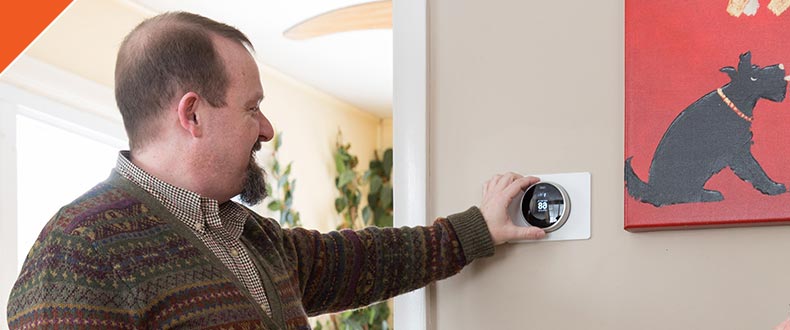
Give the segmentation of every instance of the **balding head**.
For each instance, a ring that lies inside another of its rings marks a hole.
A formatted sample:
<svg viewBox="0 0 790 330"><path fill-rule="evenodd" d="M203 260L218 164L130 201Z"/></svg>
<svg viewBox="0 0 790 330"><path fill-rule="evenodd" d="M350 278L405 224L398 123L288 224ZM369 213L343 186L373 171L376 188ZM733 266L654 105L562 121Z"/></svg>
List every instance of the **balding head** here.
<svg viewBox="0 0 790 330"><path fill-rule="evenodd" d="M122 115L132 151L142 146L156 137L158 132L157 120L166 108L187 92L195 92L214 107L224 106L229 79L222 59L216 50L212 38L219 37L234 41L252 50L252 45L246 36L235 28L198 15L182 12L174 12L159 15L148 19L139 24L123 41L118 54L115 72L115 91L116 101Z"/></svg>

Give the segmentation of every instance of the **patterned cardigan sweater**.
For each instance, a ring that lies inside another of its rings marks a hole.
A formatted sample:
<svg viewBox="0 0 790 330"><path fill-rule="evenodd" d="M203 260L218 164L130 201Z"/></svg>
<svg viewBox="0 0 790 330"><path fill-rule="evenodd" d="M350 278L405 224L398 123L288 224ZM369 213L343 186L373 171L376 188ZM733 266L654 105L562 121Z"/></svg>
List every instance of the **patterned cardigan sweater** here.
<svg viewBox="0 0 790 330"><path fill-rule="evenodd" d="M241 238L259 270L272 310L271 318L261 309L231 272L179 221L151 196L139 187L114 172L110 178L60 210L46 226L30 251L11 293L7 311L10 330L48 328L73 329L311 329L306 316L364 306L423 286L433 281L453 275L475 258L493 254L493 244L481 214L476 208L436 221L432 226L409 228L370 228L358 231L346 230L324 234L304 229L282 229L274 220L263 218L251 211Z"/></svg>

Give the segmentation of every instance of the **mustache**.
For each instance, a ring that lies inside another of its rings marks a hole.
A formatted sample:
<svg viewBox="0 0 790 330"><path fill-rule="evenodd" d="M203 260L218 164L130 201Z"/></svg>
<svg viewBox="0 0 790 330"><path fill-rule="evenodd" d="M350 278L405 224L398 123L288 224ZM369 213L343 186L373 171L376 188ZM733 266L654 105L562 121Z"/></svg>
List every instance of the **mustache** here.
<svg viewBox="0 0 790 330"><path fill-rule="evenodd" d="M252 151L255 152L259 151L262 147L262 145L260 141L256 141L253 147Z"/></svg>

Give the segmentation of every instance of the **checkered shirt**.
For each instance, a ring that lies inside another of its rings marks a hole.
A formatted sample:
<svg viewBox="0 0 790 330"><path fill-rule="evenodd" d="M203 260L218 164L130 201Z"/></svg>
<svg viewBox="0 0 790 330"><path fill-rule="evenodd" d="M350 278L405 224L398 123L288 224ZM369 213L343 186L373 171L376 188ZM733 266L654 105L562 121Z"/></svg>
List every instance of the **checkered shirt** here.
<svg viewBox="0 0 790 330"><path fill-rule="evenodd" d="M132 163L129 151L120 151L115 170L122 176L141 187L156 198L160 202L179 220L188 226L192 231L222 262L235 275L265 312L271 317L271 309L261 282L261 278L246 249L240 242L240 238L245 222L250 215L248 209L230 200L220 205L218 201L201 196L196 193L171 185L149 174Z"/></svg>

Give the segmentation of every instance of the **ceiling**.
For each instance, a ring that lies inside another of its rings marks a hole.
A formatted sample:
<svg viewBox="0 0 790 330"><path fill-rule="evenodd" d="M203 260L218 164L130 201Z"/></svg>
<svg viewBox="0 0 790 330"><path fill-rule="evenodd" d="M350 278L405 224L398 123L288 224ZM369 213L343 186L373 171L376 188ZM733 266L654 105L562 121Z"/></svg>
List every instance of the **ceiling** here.
<svg viewBox="0 0 790 330"><path fill-rule="evenodd" d="M283 37L283 31L304 20L331 10L365 2L365 0L228 0L224 1L208 0L131 0L136 3L155 12L174 11L178 10L196 13L236 27L246 34L253 44L259 61L281 72L382 118L390 118L392 114L393 39L391 29L346 32L302 40L291 40ZM263 80L264 90L267 83Z"/></svg>

